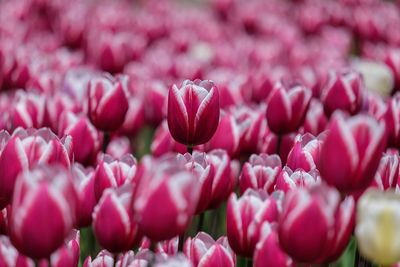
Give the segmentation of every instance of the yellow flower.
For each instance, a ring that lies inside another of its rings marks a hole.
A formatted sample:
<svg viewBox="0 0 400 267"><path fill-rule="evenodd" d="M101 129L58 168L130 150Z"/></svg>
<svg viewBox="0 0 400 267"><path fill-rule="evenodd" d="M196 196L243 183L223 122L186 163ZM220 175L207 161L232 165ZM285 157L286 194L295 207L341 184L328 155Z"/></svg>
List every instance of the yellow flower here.
<svg viewBox="0 0 400 267"><path fill-rule="evenodd" d="M399 261L400 261L400 194L396 194L395 192L383 192L375 190L370 190L363 195L358 202L357 213L356 236L360 253L367 258L377 264L384 266L389 266Z"/></svg>

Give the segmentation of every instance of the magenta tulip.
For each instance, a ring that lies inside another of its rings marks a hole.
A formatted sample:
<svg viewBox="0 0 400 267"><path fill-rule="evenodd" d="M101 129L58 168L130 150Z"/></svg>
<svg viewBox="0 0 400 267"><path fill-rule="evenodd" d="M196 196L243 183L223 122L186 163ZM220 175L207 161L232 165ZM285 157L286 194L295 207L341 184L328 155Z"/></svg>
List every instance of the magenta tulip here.
<svg viewBox="0 0 400 267"><path fill-rule="evenodd" d="M279 223L279 240L283 250L295 260L299 262L308 263L322 263L334 261L338 258L346 247L352 234L355 222L355 202L353 198L347 198L342 202L340 202L340 195L338 191L325 185L317 185L309 189L298 188L288 192L284 201L282 214Z"/></svg>
<svg viewBox="0 0 400 267"><path fill-rule="evenodd" d="M137 224L134 220L134 215L131 208L132 196L132 185L126 185L117 189L109 188L105 190L98 204L95 208L93 214L93 229L97 240L102 247L113 253L128 251L140 237Z"/></svg>
<svg viewBox="0 0 400 267"><path fill-rule="evenodd" d="M400 148L400 93L398 93L395 95L388 101L385 113L382 117L386 127L386 133L388 137L388 145L396 148Z"/></svg>
<svg viewBox="0 0 400 267"><path fill-rule="evenodd" d="M249 188L238 200L237 196L233 192L228 201L226 218L227 222L227 235L229 243L232 248L237 254L248 258L252 257L256 245L260 238L261 225L265 222L275 222L278 220L279 212L279 200L276 200L273 195L268 197L266 193L262 191L257 192Z"/></svg>
<svg viewBox="0 0 400 267"><path fill-rule="evenodd" d="M336 110L342 110L347 112L350 114L354 114L358 112L361 106L363 85L362 78L360 74L354 71L350 71L344 72L333 73L331 72L327 83L323 89L321 95L321 102L323 103L325 112L329 116Z"/></svg>
<svg viewBox="0 0 400 267"><path fill-rule="evenodd" d="M205 81L197 80L193 81L185 80L180 89L175 85L173 85L169 92L168 99L168 127L174 139L180 143L191 146L202 144L210 140L216 131L218 125L220 112L219 109L219 97L217 88L211 81L203 80Z"/></svg>
<svg viewBox="0 0 400 267"><path fill-rule="evenodd" d="M294 145L288 156L286 165L293 170L302 169L307 172L316 169L316 163L318 162L322 141L320 138L316 138L308 133L304 135L300 135L296 137L296 140Z"/></svg>
<svg viewBox="0 0 400 267"><path fill-rule="evenodd" d="M274 89L271 93L267 101L267 105L266 116L268 125L272 132L278 135L281 135L297 131L299 127L303 124L311 99L312 94L310 90L300 85L292 86L294 87L286 88L281 82L274 85Z"/></svg>
<svg viewBox="0 0 400 267"><path fill-rule="evenodd" d="M72 149L71 137L67 136L62 139L61 140L48 129L44 128L37 130L30 129L26 130L19 128L14 131L14 132L2 151L0 158L0 198L7 204L11 199L13 194L15 182L18 175L23 171L31 168L42 163L54 164L59 163L66 167L70 167L70 153Z"/></svg>
<svg viewBox="0 0 400 267"><path fill-rule="evenodd" d="M304 132L309 133L316 136L325 130L327 125L327 120L322 103L316 99L312 99L310 105L309 109L306 116L303 127L304 127Z"/></svg>
<svg viewBox="0 0 400 267"><path fill-rule="evenodd" d="M77 201L77 195L71 178L68 170L59 166L52 167L44 165L35 168L30 171L23 172L18 178L15 187L15 191L13 199L10 220L9 222L11 241L20 252L30 257L38 259L47 257L59 247L63 242L66 236L70 233L75 222L75 218Z"/></svg>
<svg viewBox="0 0 400 267"><path fill-rule="evenodd" d="M194 267L234 267L236 262L235 255L229 246L228 242L226 237L221 237L216 241L210 236L204 232L200 232L193 238L188 238L185 243L184 250L185 255L189 258L192 263Z"/></svg>
<svg viewBox="0 0 400 267"><path fill-rule="evenodd" d="M108 132L117 130L123 124L128 108L128 102L123 81L116 79L110 76L104 75L103 77L93 78L88 85L88 114L91 121L99 130Z"/></svg>
<svg viewBox="0 0 400 267"><path fill-rule="evenodd" d="M289 167L285 166L282 170L277 177L276 181L275 190L280 190L286 193L291 190L298 187L304 187L308 188L312 186L321 182L320 174L317 170L313 170L309 172L299 169L293 172Z"/></svg>
<svg viewBox="0 0 400 267"><path fill-rule="evenodd" d="M390 151L390 150L383 155L380 161L379 166L375 174L373 185L377 187L382 190L392 189L396 188L399 180L400 174L400 158L397 150Z"/></svg>
<svg viewBox="0 0 400 267"><path fill-rule="evenodd" d="M276 180L276 179L282 168L281 163L279 156L275 155L260 154L260 155L253 154L250 157L249 161L244 164L242 170L241 174L239 178L240 191L243 193L249 188L256 189L262 189L269 193L273 192Z"/></svg>
<svg viewBox="0 0 400 267"><path fill-rule="evenodd" d="M341 112L333 115L328 131L320 152L319 167L322 179L329 184L333 185L342 192L350 192L363 189L371 183L380 161L386 142L384 125L379 123L374 119L365 115L358 115L354 117L346 118Z"/></svg>

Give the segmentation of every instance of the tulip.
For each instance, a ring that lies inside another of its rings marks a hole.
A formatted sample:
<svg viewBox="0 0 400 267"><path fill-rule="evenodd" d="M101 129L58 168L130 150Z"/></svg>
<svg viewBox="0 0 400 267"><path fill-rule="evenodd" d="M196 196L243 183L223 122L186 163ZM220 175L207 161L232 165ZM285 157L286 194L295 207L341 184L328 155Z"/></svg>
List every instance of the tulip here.
<svg viewBox="0 0 400 267"><path fill-rule="evenodd" d="M211 191L211 199L209 204L209 208L218 207L222 202L226 200L235 187L238 172L237 167L237 162L231 161L229 157L225 151L221 150L215 150L207 153L207 160L214 170L214 174L212 186Z"/></svg>
<svg viewBox="0 0 400 267"><path fill-rule="evenodd" d="M61 115L59 126L59 132L60 136L67 135L71 136L74 147L74 158L76 161L86 165L94 162L99 151L101 146L100 140L100 134L94 126L90 123L89 119L85 116L78 116L71 112L68 112Z"/></svg>
<svg viewBox="0 0 400 267"><path fill-rule="evenodd" d="M278 136L274 134L268 129L267 129L264 134L261 141L260 149L259 149L261 153L271 154L275 154L275 153L279 155L283 165L286 163L288 155L290 151L294 145L296 135L294 134L289 134L281 136Z"/></svg>
<svg viewBox="0 0 400 267"><path fill-rule="evenodd" d="M175 237L174 238L160 242L157 242L154 249L154 252L157 253L168 255L176 255L178 252L179 237ZM151 247L151 240L148 239L144 237L140 246L139 251L152 248Z"/></svg>
<svg viewBox="0 0 400 267"><path fill-rule="evenodd" d="M311 94L310 90L300 85L292 86L294 87L286 88L281 82L274 85L274 89L271 93L267 101L267 107L266 114L268 126L272 132L278 135L281 135L294 132L303 124L311 99L312 94Z"/></svg>
<svg viewBox="0 0 400 267"><path fill-rule="evenodd" d="M383 116L383 121L385 122L387 137L388 135L388 145L393 147L398 148L400 147L400 93L396 93L388 102L387 105L386 110Z"/></svg>
<svg viewBox="0 0 400 267"><path fill-rule="evenodd" d="M15 187L15 191L12 203L9 225L11 241L16 248L22 253L30 257L37 259L49 257L63 242L66 236L70 233L75 222L77 195L68 171L59 166L50 167L50 166L43 165L35 168L30 171L26 171L21 174L17 180Z"/></svg>
<svg viewBox="0 0 400 267"><path fill-rule="evenodd" d="M115 79L110 76L105 75L102 77L94 78L89 82L88 89L88 115L93 125L100 130L108 132L117 130L123 123L128 109L128 102L123 83L123 81Z"/></svg>
<svg viewBox="0 0 400 267"><path fill-rule="evenodd" d="M120 136L122 137L112 138L111 140L107 147L106 152L106 154L110 155L113 158L118 158L120 159L124 157L124 155L129 154L131 151L131 146L129 138L128 138L124 136Z"/></svg>
<svg viewBox="0 0 400 267"><path fill-rule="evenodd" d="M141 259L135 259L138 258L134 255L133 251L129 251L125 253L121 254L115 259L113 255L109 252L105 250L103 250L98 253L98 255L93 259L89 256L86 258L83 264L83 267L115 267L113 266L120 267L146 267L148 263L147 260Z"/></svg>
<svg viewBox="0 0 400 267"><path fill-rule="evenodd" d="M111 188L106 189L93 213L93 227L94 233L100 245L109 251L114 253L123 252L129 250L140 237L137 224L134 220L134 215L130 205L132 201L132 185L126 185L116 190Z"/></svg>
<svg viewBox="0 0 400 267"><path fill-rule="evenodd" d="M316 136L325 130L327 123L327 119L324 112L323 106L321 102L315 99L312 99L310 105L309 109L306 116L303 127L304 127L304 132L309 133Z"/></svg>
<svg viewBox="0 0 400 267"><path fill-rule="evenodd" d="M29 93L22 91L18 91L14 98L13 109L12 107L11 115L12 125L14 129L18 127L27 128L33 127L34 128L38 128L43 127L44 114L45 110L45 100L44 95L33 93Z"/></svg>
<svg viewBox="0 0 400 267"><path fill-rule="evenodd" d="M128 100L129 106L128 104L128 109L126 114L125 119L121 127L121 132L127 135L131 135L132 136L136 134L143 126L145 118L144 108L144 104L142 100L137 97L130 97Z"/></svg>
<svg viewBox="0 0 400 267"><path fill-rule="evenodd" d="M64 245L51 255L50 260L51 266L53 267L74 266L78 266L79 260L80 250L80 246L79 242L80 236L79 231L75 230L73 230L70 235L66 240Z"/></svg>
<svg viewBox="0 0 400 267"><path fill-rule="evenodd" d="M248 189L238 200L235 193L232 193L228 201L226 218L227 222L227 235L229 243L232 248L237 254L248 258L252 257L256 245L260 238L261 225L265 222L276 222L278 218L279 212L278 201L273 196L267 197L266 193L261 191L259 192Z"/></svg>
<svg viewBox="0 0 400 267"><path fill-rule="evenodd" d="M267 193L272 193L274 189L276 179L282 167L281 165L281 161L278 155L272 155L262 154L258 155L254 154L250 156L249 161L244 164L242 170L239 180L240 190L243 194L248 188L259 189L264 189Z"/></svg>
<svg viewBox="0 0 400 267"><path fill-rule="evenodd" d="M286 196L283 205L283 210L279 222L279 241L284 251L296 261L307 263L324 263L334 261L339 257L346 247L349 241L354 225L354 217L355 203L353 198L347 198L342 202L340 202L340 195L338 191L323 184L312 187L308 189L304 188L299 188L289 191Z"/></svg>
<svg viewBox="0 0 400 267"><path fill-rule="evenodd" d="M189 258L192 263L194 267L235 267L235 255L229 246L228 242L226 237L221 237L216 241L210 236L204 232L200 232L193 238L189 237L185 243L184 250L185 255Z"/></svg>
<svg viewBox="0 0 400 267"><path fill-rule="evenodd" d="M191 218L194 214L197 206L201 188L199 183L191 173L186 170L183 164L178 163L175 158L170 159L158 160L148 157L143 159L141 165L146 165L151 167L138 170L140 174L139 184L134 197L133 206L134 211L137 215L139 226L144 235L154 241L158 241L170 239L184 232L190 222ZM161 205L164 208L160 209Z"/></svg>
<svg viewBox="0 0 400 267"><path fill-rule="evenodd" d="M386 190L391 188L395 189L398 183L400 174L399 163L400 162L399 153L396 151L392 151L388 150L382 157L380 161L379 166L374 178L373 184L377 187L382 190Z"/></svg>
<svg viewBox="0 0 400 267"><path fill-rule="evenodd" d="M152 125L156 125L160 124L163 119L165 118L167 106L167 101L168 89L165 84L159 81L152 81L143 88L144 94L143 96L145 117L146 121Z"/></svg>
<svg viewBox="0 0 400 267"><path fill-rule="evenodd" d="M37 130L30 129L26 130L19 128L14 131L14 132L2 151L0 158L0 199L5 200L0 202L7 204L11 199L13 194L15 182L18 175L23 171L43 163L52 164L59 163L66 167L70 167L70 153L72 146L70 136L66 136L61 140L48 129L44 128Z"/></svg>
<svg viewBox="0 0 400 267"><path fill-rule="evenodd" d="M150 149L151 149L151 154L156 157L159 157L168 153L169 152L178 152L184 154L187 150L187 148L183 145L175 141L171 135L171 134L168 128L167 122L165 119L159 126L156 130L154 136Z"/></svg>
<svg viewBox="0 0 400 267"><path fill-rule="evenodd" d="M370 184L379 165L379 162L385 146L384 130L384 125L379 123L372 118L365 115L358 115L354 117L346 118L341 112L333 115L329 127L329 131L326 136L320 152L319 167L322 179L334 186L343 192L350 192L363 189Z"/></svg>
<svg viewBox="0 0 400 267"><path fill-rule="evenodd" d="M8 237L4 236L0 236L0 266L5 267L29 267L33 266L33 261L26 257L20 254L19 253L12 245Z"/></svg>
<svg viewBox="0 0 400 267"><path fill-rule="evenodd" d="M308 188L316 184L319 184L321 180L319 173L316 169L309 172L299 169L293 172L289 167L285 166L282 170L277 177L276 181L275 190L280 190L286 193L291 190L298 187L303 187Z"/></svg>
<svg viewBox="0 0 400 267"><path fill-rule="evenodd" d="M320 149L322 141L316 138L309 134L306 134L302 136L297 136L295 143L288 156L286 165L293 170L302 169L307 172L312 170L316 168L316 162L318 162Z"/></svg>
<svg viewBox="0 0 400 267"><path fill-rule="evenodd" d="M94 190L96 199L99 200L101 197L104 190L111 187L116 188L124 184L132 183L136 172L136 168L137 163L135 158L130 154L128 154L123 156L120 160L115 160L108 155L104 155L102 159L94 172Z"/></svg>
<svg viewBox="0 0 400 267"><path fill-rule="evenodd" d="M254 267L272 266L277 267L290 267L294 266L294 264L290 257L281 249L279 242L278 236L275 230L271 226L267 221L261 227L261 237L256 246L254 254Z"/></svg>
<svg viewBox="0 0 400 267"><path fill-rule="evenodd" d="M205 81L197 80L193 81L185 80L180 89L175 85L169 90L168 101L168 126L172 136L178 142L190 146L198 145L205 143L211 139L217 129L219 118L219 97L217 88L211 81L203 80Z"/></svg>
<svg viewBox="0 0 400 267"><path fill-rule="evenodd" d="M360 253L368 259L381 266L390 266L400 261L400 246L399 242L400 238L400 231L398 230L400 209L400 198L398 193L390 192L380 192L376 190L368 190L359 200L357 206L357 221L355 233Z"/></svg>
<svg viewBox="0 0 400 267"><path fill-rule="evenodd" d="M385 53L384 58L384 62L390 69L393 75L395 83L395 85L394 89L398 90L398 89L400 86L400 50L398 49L388 49Z"/></svg>
<svg viewBox="0 0 400 267"><path fill-rule="evenodd" d="M214 166L210 164L207 160L207 154L195 151L191 154L187 153L183 155L178 154L178 160L185 164L186 169L191 172L198 177L197 179L200 185L201 189L198 204L196 210L196 215L206 210L211 200L212 188L213 181L215 174Z"/></svg>
<svg viewBox="0 0 400 267"><path fill-rule="evenodd" d="M92 222L92 213L97 202L95 197L94 186L94 171L90 167L86 169L78 163L72 164L71 172L74 179L76 190L78 195L77 218L77 224L78 228L90 226Z"/></svg>

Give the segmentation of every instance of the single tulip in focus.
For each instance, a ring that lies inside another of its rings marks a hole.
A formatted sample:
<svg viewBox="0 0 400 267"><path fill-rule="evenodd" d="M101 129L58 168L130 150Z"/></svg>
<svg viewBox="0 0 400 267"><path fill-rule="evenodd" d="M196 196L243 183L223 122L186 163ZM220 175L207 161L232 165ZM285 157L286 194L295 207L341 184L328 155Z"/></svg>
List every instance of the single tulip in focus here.
<svg viewBox="0 0 400 267"><path fill-rule="evenodd" d="M279 241L284 251L296 261L306 263L324 263L334 261L339 257L346 247L353 231L354 223L355 202L353 198L347 198L342 202L340 202L340 193L335 189L322 184L314 186L308 189L304 188L300 188L294 189L288 192L284 201L282 214L279 223Z"/></svg>
<svg viewBox="0 0 400 267"><path fill-rule="evenodd" d="M359 115L347 118L341 112L333 115L329 127L329 131L326 136L320 152L319 167L321 178L342 192L351 192L361 190L370 185L377 169L385 146L385 130L384 125L379 123L374 119L365 115Z"/></svg>
<svg viewBox="0 0 400 267"><path fill-rule="evenodd" d="M162 160L158 160L147 157L142 160L140 165L147 164L142 162L150 161L151 170L146 168L140 176L139 184L133 202L133 209L136 214L140 229L144 235L153 241L158 241L170 239L184 232L196 210L201 189L196 177L191 173L187 171L184 165L178 162L176 158ZM138 172L142 172L140 166Z"/></svg>
<svg viewBox="0 0 400 267"><path fill-rule="evenodd" d="M21 128L17 128L14 132L1 153L0 160L0 204L4 204L0 208L3 208L11 199L13 194L15 182L18 175L22 172L42 163L51 164L60 164L66 167L70 167L70 162L72 147L72 142L70 136L63 137L61 140L48 129L44 128L37 130L31 129L25 130Z"/></svg>
<svg viewBox="0 0 400 267"><path fill-rule="evenodd" d="M281 82L274 85L274 89L271 93L267 101L267 107L266 114L268 126L272 132L278 135L286 134L297 131L304 121L308 110L312 95L310 90L300 85L292 86L294 87L286 88Z"/></svg>
<svg viewBox="0 0 400 267"><path fill-rule="evenodd" d="M400 196L398 193L390 192L382 192L375 190L368 190L359 200L357 206L357 221L355 233L359 250L362 255L368 259L381 266L390 266L400 261L400 232L399 228L400 218Z"/></svg>
<svg viewBox="0 0 400 267"><path fill-rule="evenodd" d="M184 250L185 255L189 258L192 263L194 267L234 267L236 262L235 255L229 246L228 242L226 237L221 237L216 241L209 235L204 232L200 232L193 238L189 237L185 243Z"/></svg>
<svg viewBox="0 0 400 267"><path fill-rule="evenodd" d="M96 199L99 200L101 197L104 190L111 187L116 188L124 184L131 183L135 175L137 166L136 159L130 154L128 154L123 156L120 160L115 160L108 155L104 155L102 159L94 172L94 191Z"/></svg>
<svg viewBox="0 0 400 267"><path fill-rule="evenodd" d="M363 83L362 78L360 74L354 71L349 71L347 72L331 73L327 83L323 89L321 95L321 100L323 104L325 112L329 116L336 110L342 110L347 112L350 114L354 114L358 112L361 106L362 97Z"/></svg>
<svg viewBox="0 0 400 267"><path fill-rule="evenodd" d="M293 267L294 264L291 258L284 252L280 246L279 242L278 235L271 225L266 221L261 227L261 237L256 246L254 253L254 267L274 266L275 267Z"/></svg>
<svg viewBox="0 0 400 267"><path fill-rule="evenodd" d="M168 126L173 138L180 143L190 146L202 144L210 140L216 131L219 121L220 110L219 103L219 96L217 87L214 85L212 81L204 80L205 81L197 80L193 81L185 80L179 89L175 84L169 91L168 100Z"/></svg>
<svg viewBox="0 0 400 267"><path fill-rule="evenodd" d="M262 154L258 155L254 154L250 156L249 161L244 164L242 170L241 174L239 178L240 191L243 193L249 188L256 189L264 189L267 193L272 193L274 189L276 178L280 172L282 167L280 158L276 155L272 155Z"/></svg>
<svg viewBox="0 0 400 267"><path fill-rule="evenodd" d="M100 245L109 251L114 253L123 252L129 250L140 237L138 233L138 226L134 219L134 215L131 208L132 198L132 185L126 185L117 189L109 188L105 190L98 204L95 208L93 214L93 228L96 238Z"/></svg>
<svg viewBox="0 0 400 267"><path fill-rule="evenodd" d="M77 200L77 195L72 180L67 169L57 166L53 167L42 165L31 170L23 172L18 178L16 183L14 195L11 208L11 214L9 222L10 235L13 245L22 253L32 258L38 259L47 257L58 248L61 246L65 238L71 231L75 223L75 219Z"/></svg>
<svg viewBox="0 0 400 267"><path fill-rule="evenodd" d="M107 132L114 131L121 127L125 119L125 116L128 110L128 102L124 87L124 82L105 75L106 76L94 78L89 82L88 89L88 114L91 121L97 129Z"/></svg>
<svg viewBox="0 0 400 267"><path fill-rule="evenodd" d="M228 201L226 218L227 222L227 235L229 243L233 250L239 255L249 258L253 256L255 247L260 238L261 225L265 222L275 222L278 220L279 212L279 199L275 199L274 196L267 196L266 192L260 191L259 192L249 189L238 199L235 193L232 194Z"/></svg>

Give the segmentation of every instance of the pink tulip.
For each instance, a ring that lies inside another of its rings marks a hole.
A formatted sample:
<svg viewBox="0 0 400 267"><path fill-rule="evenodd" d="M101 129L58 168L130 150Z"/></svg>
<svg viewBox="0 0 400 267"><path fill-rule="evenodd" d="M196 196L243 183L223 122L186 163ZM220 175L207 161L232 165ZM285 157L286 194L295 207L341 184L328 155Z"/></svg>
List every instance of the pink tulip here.
<svg viewBox="0 0 400 267"><path fill-rule="evenodd" d="M386 140L384 137L384 125L379 123L372 118L365 115L358 115L354 117L346 118L341 112L333 115L328 131L320 152L319 167L322 179L334 186L343 192L349 192L363 189L370 184L378 167L380 159L384 149Z"/></svg>
<svg viewBox="0 0 400 267"><path fill-rule="evenodd" d="M400 86L400 50L398 49L389 49L385 51L384 56L384 61L387 66L391 69L395 82L395 88L397 91Z"/></svg>
<svg viewBox="0 0 400 267"><path fill-rule="evenodd" d="M94 191L96 199L99 200L101 197L104 190L111 187L116 188L124 184L132 183L136 172L137 165L136 160L131 154L128 154L123 156L120 160L116 160L112 158L108 155L104 155L94 172Z"/></svg>
<svg viewBox="0 0 400 267"><path fill-rule="evenodd" d="M168 127L174 139L180 143L192 146L205 143L211 139L217 128L219 120L219 97L217 88L211 81L203 80L205 81L198 80L192 81L186 80L179 89L175 84L170 90L168 97Z"/></svg>
<svg viewBox="0 0 400 267"><path fill-rule="evenodd" d="M238 199L236 195L233 192L228 201L227 208L227 235L230 245L235 252L240 255L248 258L252 257L256 245L260 238L261 225L266 221L271 222L275 222L278 220L279 212L279 206L278 201L272 196L268 197L266 193L261 191L259 192L249 189Z"/></svg>
<svg viewBox="0 0 400 267"><path fill-rule="evenodd" d="M184 250L185 255L189 258L192 263L194 267L234 267L236 262L235 255L229 246L228 242L226 237L221 237L216 241L210 236L204 232L200 232L193 238L188 238L185 243Z"/></svg>
<svg viewBox="0 0 400 267"><path fill-rule="evenodd" d="M69 236L67 238L64 245L60 247L57 251L52 254L50 258L51 267L78 266L79 261L80 249L80 235L79 231L75 230L73 230Z"/></svg>
<svg viewBox="0 0 400 267"><path fill-rule="evenodd" d="M215 175L215 171L214 166L209 163L207 159L207 154L195 151L190 155L189 153L183 154L185 155L178 154L178 160L185 164L186 169L191 172L196 176L201 188L200 195L196 211L197 214L205 211L208 207L211 200L213 180Z"/></svg>
<svg viewBox="0 0 400 267"><path fill-rule="evenodd" d="M320 149L323 141L319 139L321 138L316 138L310 134L306 134L301 136L300 135L296 137L296 140L294 145L288 156L286 165L293 170L302 169L307 172L312 170L316 168L316 163L318 162L319 158Z"/></svg>
<svg viewBox="0 0 400 267"><path fill-rule="evenodd" d="M27 257L21 255L11 243L8 237L4 236L0 236L0 266L5 267L33 267L34 265L33 261Z"/></svg>
<svg viewBox="0 0 400 267"><path fill-rule="evenodd" d="M327 119L324 112L323 106L321 102L315 99L312 99L310 105L309 109L306 116L303 127L304 127L304 132L309 133L316 136L325 130L327 123Z"/></svg>
<svg viewBox="0 0 400 267"><path fill-rule="evenodd" d="M59 247L70 232L75 223L75 219L77 200L77 195L72 180L68 171L60 166L53 167L42 165L31 170L23 172L19 177L16 183L9 223L11 240L17 249L22 253L30 257L38 259L47 257ZM41 234L45 231L46 235Z"/></svg>
<svg viewBox="0 0 400 267"><path fill-rule="evenodd" d="M385 123L386 129L386 133L388 137L388 145L394 147L399 148L400 146L400 93L397 93L388 101L384 115L382 116Z"/></svg>
<svg viewBox="0 0 400 267"><path fill-rule="evenodd" d="M294 132L303 124L309 105L311 98L311 94L310 90L300 85L292 86L294 87L286 88L281 82L274 85L274 89L271 93L267 101L267 107L266 114L268 125L272 132L278 135Z"/></svg>
<svg viewBox="0 0 400 267"><path fill-rule="evenodd" d="M215 150L207 153L207 160L214 170L214 176L211 191L211 200L209 204L209 208L214 208L219 206L222 202L226 200L235 187L238 173L237 162L231 161L229 157L225 151L221 150Z"/></svg>
<svg viewBox="0 0 400 267"><path fill-rule="evenodd" d="M88 112L90 120L99 130L106 131L114 131L121 127L124 121L129 106L124 87L124 82L107 75L102 76L104 77L93 78L88 85Z"/></svg>
<svg viewBox="0 0 400 267"><path fill-rule="evenodd" d="M261 142L260 149L259 149L261 153L272 154L277 154L279 155L283 165L286 163L288 155L293 146L294 146L296 134L288 134L281 137L281 140L279 149L279 153L277 153L278 147L277 149L278 143L278 136L273 133L272 133L268 128L266 132L265 132Z"/></svg>
<svg viewBox="0 0 400 267"><path fill-rule="evenodd" d="M272 193L274 189L276 178L280 172L281 168L282 168L281 163L279 156L275 155L260 154L260 155L253 154L250 157L249 161L244 164L242 170L239 180L240 190L243 194L248 188L259 189L264 189L267 193Z"/></svg>
<svg viewBox="0 0 400 267"><path fill-rule="evenodd" d="M156 130L152 143L150 148L153 156L158 157L166 154L169 152L178 152L184 154L187 150L187 148L183 145L174 140L168 128L168 125L166 120L164 120L159 126Z"/></svg>
<svg viewBox="0 0 400 267"><path fill-rule="evenodd" d="M347 112L351 114L354 114L358 112L361 106L362 97L363 83L362 78L360 74L353 71L348 71L346 72L330 73L330 75L327 83L323 89L321 95L321 101L324 105L324 109L329 117L335 110L342 110Z"/></svg>
<svg viewBox="0 0 400 267"><path fill-rule="evenodd" d="M113 158L117 158L122 159L125 155L130 153L131 151L131 144L129 139L125 136L120 136L122 137L116 137L112 138L109 144L107 145L106 154L110 155Z"/></svg>
<svg viewBox="0 0 400 267"><path fill-rule="evenodd" d="M319 173L316 169L309 172L299 169L293 172L289 167L285 166L282 170L277 177L276 181L275 190L280 190L286 193L291 190L300 187L304 187L308 188L316 184L319 184L321 180Z"/></svg>
<svg viewBox="0 0 400 267"><path fill-rule="evenodd" d="M71 136L74 147L74 158L76 161L86 165L94 162L99 151L101 146L101 135L94 126L90 123L89 119L85 116L78 116L71 112L67 112L62 114L60 119L59 126L59 132L60 136L67 135Z"/></svg>
<svg viewBox="0 0 400 267"><path fill-rule="evenodd" d="M127 135L134 135L139 132L140 129L142 128L145 121L144 103L142 99L140 99L137 97L131 97L129 98L128 99L128 109L126 114L125 119L121 127L121 132Z"/></svg>
<svg viewBox="0 0 400 267"><path fill-rule="evenodd" d="M138 232L138 226L134 219L134 215L131 208L132 196L132 185L126 185L117 189L109 188L105 190L98 204L95 208L93 214L93 228L96 238L100 245L109 251L114 253L127 251L140 239L140 235Z"/></svg>
<svg viewBox="0 0 400 267"><path fill-rule="evenodd" d="M34 93L30 93L22 91L18 91L14 97L13 106L11 111L11 115L12 125L14 129L18 127L29 128L31 127L36 128L44 127L43 123L45 111L45 100L44 95Z"/></svg>
<svg viewBox="0 0 400 267"><path fill-rule="evenodd" d="M400 158L397 150L390 151L390 150L383 155L380 161L379 166L375 174L373 185L377 186L380 190L394 189L397 185L399 180L400 172Z"/></svg>
<svg viewBox="0 0 400 267"><path fill-rule="evenodd" d="M121 254L117 257L117 261L114 266L114 255L109 252L105 250L101 250L98 255L93 259L89 256L86 258L83 264L83 267L114 267L112 266L121 267L146 267L148 263L148 261L144 259L137 259L136 255L134 255L133 251L129 251L125 253Z"/></svg>
<svg viewBox="0 0 400 267"><path fill-rule="evenodd" d="M288 192L284 201L282 214L279 223L279 240L283 250L295 260L299 262L308 263L322 263L334 261L339 257L346 247L353 231L355 220L354 216L355 210L355 203L353 198L347 198L342 202L340 202L340 193L335 189L322 184L314 186L309 189L303 188L298 188Z"/></svg>
<svg viewBox="0 0 400 267"><path fill-rule="evenodd" d="M53 164L58 163L66 167L70 167L70 153L72 146L70 136L66 136L61 140L48 129L44 128L37 130L30 129L26 130L19 128L14 131L14 132L2 151L0 158L0 199L3 199L5 203L11 200L13 194L15 182L18 175L23 171L31 168L42 163Z"/></svg>
<svg viewBox="0 0 400 267"><path fill-rule="evenodd" d="M71 170L75 185L78 196L77 216L77 224L78 228L90 226L92 222L92 213L97 202L95 197L94 186L94 170L90 167L86 169L78 163L72 165Z"/></svg>
<svg viewBox="0 0 400 267"><path fill-rule="evenodd" d="M266 221L261 227L261 237L256 246L254 254L254 267L272 266L277 267L294 267L294 264L292 260L281 248L279 243L279 239L278 235L271 225Z"/></svg>
<svg viewBox="0 0 400 267"><path fill-rule="evenodd" d="M156 160L146 156L142 161L138 170L139 180L139 184L133 202L133 207L134 211L137 215L139 226L144 235L154 241L158 241L170 239L184 232L196 210L201 189L199 184L194 175L187 171L184 165L178 162L176 158L160 159ZM146 165L152 168L144 167ZM164 208L160 209L161 205Z"/></svg>

